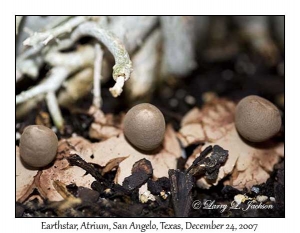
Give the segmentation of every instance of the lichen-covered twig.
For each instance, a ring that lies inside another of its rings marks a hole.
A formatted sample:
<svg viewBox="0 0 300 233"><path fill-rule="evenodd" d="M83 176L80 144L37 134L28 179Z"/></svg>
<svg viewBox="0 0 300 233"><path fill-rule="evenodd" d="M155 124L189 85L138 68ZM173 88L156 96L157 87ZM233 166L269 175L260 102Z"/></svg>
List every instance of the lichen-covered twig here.
<svg viewBox="0 0 300 233"><path fill-rule="evenodd" d="M26 50L21 54L18 57L16 63L17 69L17 73L20 78L16 81L20 80L23 75L22 71L24 66L26 66L26 64L24 65L25 60L38 55L43 50L50 40L55 39L56 39L61 35L66 33L70 33L73 29L81 23L88 20L89 18L85 16L78 16L70 19L65 23L61 25L51 29L45 32L36 32L31 36L24 41L22 45L31 46L31 47ZM33 69L37 69L39 68L39 64L35 65L34 62L31 62L32 67L30 68ZM29 75L29 76L34 78L37 76L32 76L32 74L30 73L25 73L27 72L23 73Z"/></svg>
<svg viewBox="0 0 300 233"><path fill-rule="evenodd" d="M19 104L24 102L40 94L44 94L51 91L56 91L60 86L65 79L69 76L70 72L69 70L64 67L56 67L52 69L50 74L48 78L42 83L28 90L23 92L20 94L16 96L16 104Z"/></svg>
<svg viewBox="0 0 300 233"><path fill-rule="evenodd" d="M74 17L70 18L70 16L61 16L63 17L58 17L52 23L48 24L45 32L36 32L22 43L27 46L32 46L27 49L17 57L16 65L17 69L16 72L17 76L16 81L20 81L25 75L27 75L32 78L36 78L38 74L38 70L43 63L39 61L43 61L41 53L45 54L45 50L48 51L50 47L46 47L49 41L53 39L58 39L62 35L66 33L70 33L73 29L81 23L89 19L89 17L82 16ZM51 48L52 51L55 48Z"/></svg>
<svg viewBox="0 0 300 233"><path fill-rule="evenodd" d="M110 32L102 28L97 24L93 22L87 22L83 23L75 29L71 36L71 40L74 41L83 36L91 36L95 38L104 44L112 54L115 60L115 64L113 67L113 79L117 82L115 86L111 89L111 91L115 97L119 96L121 94L123 86L120 84L124 85L124 81L128 80L130 76L132 69L132 63L126 50L124 46L121 41L117 38Z"/></svg>
<svg viewBox="0 0 300 233"><path fill-rule="evenodd" d="M52 119L56 127L61 131L63 130L64 121L59 107L58 104L57 99L55 93L56 92L51 91L47 93L46 97L46 101L48 108L49 111L52 117Z"/></svg>
<svg viewBox="0 0 300 233"><path fill-rule="evenodd" d="M75 52L68 54L63 54L59 52L54 52L45 57L45 59L49 64L56 66L51 71L50 75L45 81L34 87L28 90L23 92L16 97L16 104L22 103L40 94L44 94L51 91L57 91L60 87L64 80L72 73L84 67L92 66L94 59L94 49L90 46L83 46ZM62 66L57 66L54 65L60 65Z"/></svg>
<svg viewBox="0 0 300 233"><path fill-rule="evenodd" d="M99 44L96 44L95 47L95 53L94 72L94 83L93 96L94 94L93 100L93 104L95 107L100 108L102 104L101 91L101 69L102 65L103 53L102 49L101 49Z"/></svg>
<svg viewBox="0 0 300 233"><path fill-rule="evenodd" d="M40 66L43 62L42 58L41 56L37 56L35 57L30 59L30 58L23 60L20 62L19 63L17 59L16 80L16 82L20 81L24 76L25 75L26 75L33 79L36 79L38 75Z"/></svg>
<svg viewBox="0 0 300 233"><path fill-rule="evenodd" d="M45 32L41 32L39 33L35 32L32 36L26 39L23 43L26 46L32 46L34 47L40 44L44 45L44 46L48 44L51 40L65 33L69 33L70 32L76 27L87 20L88 20L88 17L84 16L78 16L73 18L72 18L64 24L49 30Z"/></svg>
<svg viewBox="0 0 300 233"><path fill-rule="evenodd" d="M73 16L61 16L59 17L58 17L53 20L46 25L44 29L47 30L54 28L62 24L66 21L70 19Z"/></svg>
<svg viewBox="0 0 300 233"><path fill-rule="evenodd" d="M90 45L80 47L77 51L69 53L61 53L57 51L49 52L45 59L48 63L54 66L51 71L49 76L43 82L32 88L17 95L16 100L17 105L36 97L44 98L46 94L46 100L49 111L54 122L58 129L61 130L63 129L63 119L60 112L55 94L55 93L61 86L64 81L73 73L83 68L88 67L93 65L94 57L94 50Z"/></svg>
<svg viewBox="0 0 300 233"><path fill-rule="evenodd" d="M116 78L115 81L116 81L115 85L111 88L109 88L109 90L113 96L113 97L117 97L122 93L124 84L125 83L125 79L124 76L120 76Z"/></svg>
<svg viewBox="0 0 300 233"><path fill-rule="evenodd" d="M95 54L94 48L92 46L88 45L83 45L85 46L79 46L77 50L73 52L65 53L58 51L55 49L52 50L54 51L50 51L44 56L45 62L54 67L61 66L65 67L73 71L77 70L81 67L93 66Z"/></svg>

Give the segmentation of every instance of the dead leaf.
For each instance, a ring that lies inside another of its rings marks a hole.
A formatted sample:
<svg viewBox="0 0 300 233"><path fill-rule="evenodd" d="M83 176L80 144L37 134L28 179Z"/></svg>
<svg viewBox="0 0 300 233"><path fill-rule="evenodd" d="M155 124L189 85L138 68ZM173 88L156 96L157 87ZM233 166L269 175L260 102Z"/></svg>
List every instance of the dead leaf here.
<svg viewBox="0 0 300 233"><path fill-rule="evenodd" d="M94 117L94 121L91 125L89 131L89 136L92 138L101 140L105 140L114 136L115 136L119 135L122 131L122 126L123 116L125 115L116 116L109 114L105 115L101 110L92 106L89 110L89 114L93 116Z"/></svg>
<svg viewBox="0 0 300 233"><path fill-rule="evenodd" d="M284 144L270 141L259 144L249 143L242 139L237 132L234 123L234 113L235 105L231 102L219 99L204 106L202 110L193 109L182 120L182 127L178 134L180 139L185 146L189 145L194 142L201 142L206 143L195 149L193 155L189 157L186 166L188 168L203 149L211 145L218 145L230 152L227 160L224 165L220 167L219 173L217 179L212 182L202 178L197 181L197 185L202 188L209 188L213 185L217 185L220 180L231 174L228 181L224 183L240 190L245 188L249 189L254 185L264 183L269 178L274 166L284 154L283 150ZM201 128L200 132L193 131L197 126ZM187 129L191 129L190 135Z"/></svg>
<svg viewBox="0 0 300 233"><path fill-rule="evenodd" d="M70 148L74 150L79 154L82 156L83 155L87 156L91 156L93 152L93 144L89 141L85 139L82 137L73 137L71 138L70 138L65 141L69 146L67 147L66 146L63 148ZM68 153L67 156L69 155Z"/></svg>
<svg viewBox="0 0 300 233"><path fill-rule="evenodd" d="M33 170L29 168L27 168L25 164L23 164L21 160L19 147L16 147L16 200L21 203L25 201L33 191L35 187L34 182L34 177L38 174L38 170Z"/></svg>
<svg viewBox="0 0 300 233"><path fill-rule="evenodd" d="M102 125L100 124L92 123L89 130L89 134L90 138L102 140L105 140L114 136L115 136L119 135L122 131L122 130L117 128L113 126Z"/></svg>
<svg viewBox="0 0 300 233"><path fill-rule="evenodd" d="M127 156L125 157L121 157L110 160L106 166L104 168L101 173L101 175L103 175L108 172L115 168L117 168L122 161L127 158L129 157Z"/></svg>
<svg viewBox="0 0 300 233"><path fill-rule="evenodd" d="M195 143L206 142L212 142L218 139L223 137L226 133L225 126L234 121L234 117L235 105L233 102L222 99L214 99L203 107L202 109L194 108L186 114L182 120L181 125L182 126L177 135L180 140L185 147Z"/></svg>
<svg viewBox="0 0 300 233"><path fill-rule="evenodd" d="M96 180L92 176L88 174L86 175L84 170L79 167L75 166L70 166L66 158L66 157L70 156L70 152L75 150L78 154L82 153L86 155L89 154L90 156L91 143L84 139L79 137L64 140L60 140L58 150L58 155L52 166L42 171L41 176L37 179L36 184L38 190L43 198L46 198L51 201L60 201L64 199L57 191L53 185L53 181L58 181L63 183L67 185L73 183L74 183L78 186L81 186L89 188L91 187L91 183Z"/></svg>
<svg viewBox="0 0 300 233"><path fill-rule="evenodd" d="M157 178L164 177L168 177L168 170L176 168L177 164L177 159L180 157L181 153L180 145L175 136L175 133L171 126L168 126L166 132L165 137L165 141L162 148L154 154L148 154L137 150L128 143L123 134L111 138L99 143L94 143L93 149L94 151L94 157L92 160L89 156L83 157L87 162L91 162L99 165L103 167L107 165L112 159L128 156L128 158L124 159L120 164L115 178L115 182L121 185L125 178L131 175L131 169L134 163L144 158L150 161L153 167L154 171L154 177Z"/></svg>

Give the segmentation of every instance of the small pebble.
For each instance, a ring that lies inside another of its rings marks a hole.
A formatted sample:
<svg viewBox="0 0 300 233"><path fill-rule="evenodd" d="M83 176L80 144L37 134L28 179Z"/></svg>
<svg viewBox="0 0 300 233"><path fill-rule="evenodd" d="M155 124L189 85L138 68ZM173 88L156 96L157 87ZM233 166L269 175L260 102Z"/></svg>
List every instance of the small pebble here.
<svg viewBox="0 0 300 233"><path fill-rule="evenodd" d="M144 193L139 196L139 199L141 203L147 203L150 199L150 201L154 201L156 200L153 194L152 195L150 191L145 191Z"/></svg>
<svg viewBox="0 0 300 233"><path fill-rule="evenodd" d="M260 195L256 197L256 200L259 202L264 202L268 200L268 197L263 195Z"/></svg>
<svg viewBox="0 0 300 233"><path fill-rule="evenodd" d="M253 186L251 189L251 191L257 194L259 193L260 189L257 187Z"/></svg>
<svg viewBox="0 0 300 233"><path fill-rule="evenodd" d="M274 197L270 197L270 201L275 202L276 202L276 199Z"/></svg>
<svg viewBox="0 0 300 233"><path fill-rule="evenodd" d="M161 193L160 191L160 196L164 199L166 200L168 198L168 194L164 191L162 191Z"/></svg>
<svg viewBox="0 0 300 233"><path fill-rule="evenodd" d="M237 194L239 195L234 196L234 201L238 204L240 204L246 201L247 199L248 201L248 197L244 195L240 194Z"/></svg>

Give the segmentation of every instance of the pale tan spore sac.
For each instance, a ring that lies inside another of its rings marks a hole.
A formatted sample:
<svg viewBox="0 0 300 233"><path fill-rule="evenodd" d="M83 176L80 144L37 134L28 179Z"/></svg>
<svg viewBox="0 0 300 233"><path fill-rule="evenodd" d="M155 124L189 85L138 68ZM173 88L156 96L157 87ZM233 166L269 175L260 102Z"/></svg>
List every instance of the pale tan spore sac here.
<svg viewBox="0 0 300 233"><path fill-rule="evenodd" d="M124 120L124 133L129 142L139 149L141 150L148 151L154 150L160 146L164 138L165 130L165 120L163 115L159 109L152 105L147 103L142 103L144 104L139 104L130 109L127 113Z"/></svg>
<svg viewBox="0 0 300 233"><path fill-rule="evenodd" d="M40 125L30 125L24 129L24 131L20 139L20 155L23 161L28 165L35 168L40 168L46 166L53 161L56 155L58 144L58 140L56 134L50 129L44 126Z"/></svg>
<svg viewBox="0 0 300 233"><path fill-rule="evenodd" d="M277 107L269 101L259 96L252 95L246 97L239 102L236 108L235 119L235 124L237 129L241 136L249 141L254 142L261 142L265 141L269 139L278 133L281 127L281 116L279 111Z"/></svg>

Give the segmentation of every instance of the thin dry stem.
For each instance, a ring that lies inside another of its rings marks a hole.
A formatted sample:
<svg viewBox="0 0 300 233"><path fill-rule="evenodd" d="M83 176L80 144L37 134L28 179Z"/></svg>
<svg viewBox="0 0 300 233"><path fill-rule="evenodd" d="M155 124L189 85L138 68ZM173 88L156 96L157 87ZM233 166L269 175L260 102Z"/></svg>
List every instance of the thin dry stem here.
<svg viewBox="0 0 300 233"><path fill-rule="evenodd" d="M62 131L63 130L64 120L61 113L60 108L59 108L56 96L54 92L51 91L47 93L46 98L47 106L51 116L55 125L58 129L58 130Z"/></svg>
<svg viewBox="0 0 300 233"><path fill-rule="evenodd" d="M95 53L94 72L94 85L93 92L94 96L93 101L93 105L98 108L100 108L102 104L101 91L101 69L102 65L103 53L102 49L101 49L99 44L96 44L95 47Z"/></svg>

